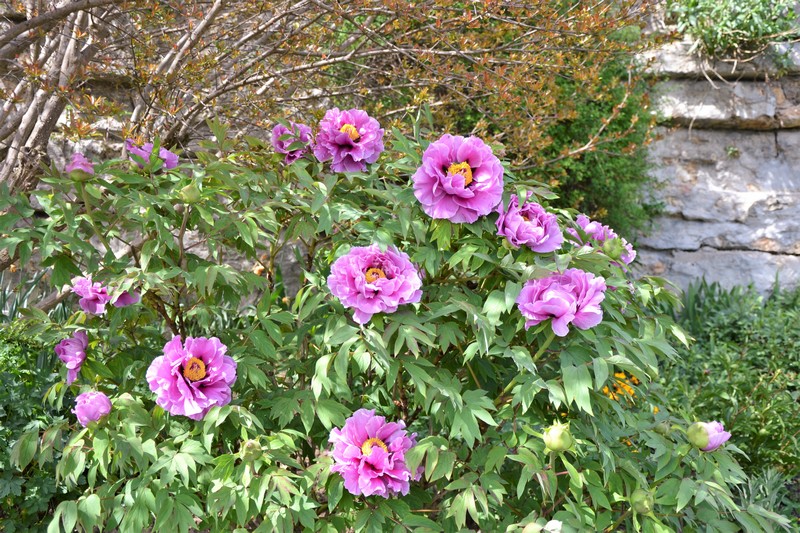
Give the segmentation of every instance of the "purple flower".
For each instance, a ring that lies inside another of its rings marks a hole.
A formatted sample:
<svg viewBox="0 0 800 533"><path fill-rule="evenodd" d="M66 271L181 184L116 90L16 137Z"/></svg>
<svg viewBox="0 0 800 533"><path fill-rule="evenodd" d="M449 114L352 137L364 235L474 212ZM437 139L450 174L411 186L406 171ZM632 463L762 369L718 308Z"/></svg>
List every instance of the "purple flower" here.
<svg viewBox="0 0 800 533"><path fill-rule="evenodd" d="M362 172L366 170L366 163L374 163L384 149L382 138L385 131L379 127L379 123L364 111L356 109L341 111L336 107L327 111L320 123L315 145L313 151L318 160L322 162L332 159L331 169L336 172Z"/></svg>
<svg viewBox="0 0 800 533"><path fill-rule="evenodd" d="M419 302L422 294L420 274L410 261L408 255L391 246L384 252L375 244L368 247L354 247L345 255L339 258L332 264L331 271L327 281L331 293L339 299L345 307L355 309L354 320L360 324L368 323L374 313L394 313L400 305Z"/></svg>
<svg viewBox="0 0 800 533"><path fill-rule="evenodd" d="M104 393L97 391L91 391L80 394L76 398L76 406L72 411L76 416L80 424L85 427L91 422L96 422L111 411L112 407L110 400Z"/></svg>
<svg viewBox="0 0 800 533"><path fill-rule="evenodd" d="M730 439L731 433L725 431L722 423L716 421L712 422L695 422L687 429L687 437L691 444L705 452L710 452L715 450Z"/></svg>
<svg viewBox="0 0 800 533"><path fill-rule="evenodd" d="M88 338L86 332L82 331L77 331L74 336L63 340L56 345L54 349L60 360L64 363L68 371L67 378L67 385L71 385L75 380L86 357L86 350L88 346Z"/></svg>
<svg viewBox="0 0 800 533"><path fill-rule="evenodd" d="M311 142L312 138L312 132L310 127L304 124L291 122L289 127L283 124L278 124L273 128L272 133L271 141L274 148L278 153L286 154L284 161L287 165L303 157L308 150L308 146ZM298 142L305 143L303 147L291 150L288 149L292 144Z"/></svg>
<svg viewBox="0 0 800 533"><path fill-rule="evenodd" d="M563 240L563 236L558 225L556 214L548 213L540 204L533 202L527 202L533 193L528 192L525 203L520 207L517 195L511 195L508 207L504 212L502 202L498 206L499 217L496 224L499 236L504 236L515 248L525 244L534 251L540 253L551 252L561 247Z"/></svg>
<svg viewBox="0 0 800 533"><path fill-rule="evenodd" d="M580 329L588 329L598 324L602 319L603 313L600 304L604 300L606 287L604 279L579 269L568 269L562 274L554 274L546 278L531 280L526 283L516 300L521 313L526 319L525 325L527 329L551 318L553 332L560 337L567 335L570 322Z"/></svg>
<svg viewBox="0 0 800 533"><path fill-rule="evenodd" d="M126 291L121 294L113 301L113 305L118 308L138 303L142 297L138 291Z"/></svg>
<svg viewBox="0 0 800 533"><path fill-rule="evenodd" d="M473 223L481 216L489 214L501 200L503 189L503 168L499 160L482 140L474 136L467 138L445 134L438 140L430 144L423 154L421 166L412 177L415 197L421 202L424 213L436 219L447 219L455 223Z"/></svg>
<svg viewBox="0 0 800 533"><path fill-rule="evenodd" d="M333 428L328 441L333 444L333 452L334 464L330 471L340 473L344 479L344 486L351 494L368 496L377 495L386 498L392 495L408 494L411 480L417 481L420 477L423 470L421 466L416 473L412 474L405 462L405 453L416 444L416 434L407 435L404 421L386 423L384 416L376 416L374 410L360 409L345 421L343 429Z"/></svg>
<svg viewBox="0 0 800 533"><path fill-rule="evenodd" d="M80 278L73 278L71 291L80 296L79 305L86 313L101 315L105 313L105 304L109 302L111 298L107 291L107 288L100 284L99 282L93 283L90 276Z"/></svg>
<svg viewBox="0 0 800 533"><path fill-rule="evenodd" d="M71 161L65 168L65 170L73 179L80 180L84 180L95 174L94 170L93 163L86 158L82 153L73 153Z"/></svg>
<svg viewBox="0 0 800 533"><path fill-rule="evenodd" d="M589 241L584 242L576 230L568 227L567 232L578 240L580 244L592 246L594 242L601 246L606 250L611 251L613 256L618 256L626 266L636 258L636 253L631 244L627 242L624 238L620 238L609 226L590 220L585 214L579 214L576 220L577 223L583 231L589 237ZM618 238L621 246L617 245L615 248L613 241Z"/></svg>
<svg viewBox="0 0 800 533"><path fill-rule="evenodd" d="M154 146L152 142L146 143L140 147L134 143L133 139L127 139L125 143L126 151L130 154L141 157L146 163L150 161ZM178 156L165 148L160 147L158 156L163 162L163 168L167 170L174 168L178 165ZM143 168L143 165L137 161L135 161L140 168Z"/></svg>
<svg viewBox="0 0 800 533"><path fill-rule="evenodd" d="M164 346L164 355L155 358L148 369L146 375L151 391L157 394L157 404L173 415L183 415L195 420L201 420L213 406L223 406L231 402L231 385L235 382L237 365L233 359L225 354L227 349L217 337L207 338L202 337L196 338L188 337L183 346L180 336L176 336Z"/></svg>

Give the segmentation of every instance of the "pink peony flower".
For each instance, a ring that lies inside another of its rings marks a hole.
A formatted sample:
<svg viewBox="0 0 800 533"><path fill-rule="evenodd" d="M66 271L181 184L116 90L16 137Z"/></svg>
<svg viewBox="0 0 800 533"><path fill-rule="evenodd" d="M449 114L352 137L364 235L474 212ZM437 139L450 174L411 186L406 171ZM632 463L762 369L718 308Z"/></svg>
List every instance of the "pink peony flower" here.
<svg viewBox="0 0 800 533"><path fill-rule="evenodd" d="M315 145L313 151L318 160L322 162L332 159L331 169L336 172L362 172L366 170L366 164L375 162L384 149L383 140L384 130L380 128L379 123L362 110L354 109L340 111L337 107L327 111L320 123Z"/></svg>
<svg viewBox="0 0 800 533"><path fill-rule="evenodd" d="M526 283L516 300L521 313L526 319L525 325L526 329L536 325L545 320L552 319L552 328L555 334L562 337L568 334L570 322L580 329L588 329L598 324L602 319L603 314L600 304L604 300L606 287L604 279L582 270L573 268L567 270L562 274L554 274L546 278L531 280Z"/></svg>
<svg viewBox="0 0 800 533"><path fill-rule="evenodd" d="M499 217L496 223L499 236L504 236L515 247L519 247L524 244L536 252L542 253L551 252L560 248L564 240L555 214L548 213L542 206L534 202L526 202L533 194L529 192L524 203L520 207L517 195L511 195L508 207L504 212L502 202L498 206Z"/></svg>
<svg viewBox="0 0 800 533"><path fill-rule="evenodd" d="M331 271L327 281L331 293L339 299L345 307L355 309L354 320L360 324L366 324L375 313L394 313L400 305L419 302L422 294L420 274L410 261L408 255L391 246L384 252L375 244L368 247L354 247L345 255L339 258L332 264Z"/></svg>
<svg viewBox="0 0 800 533"><path fill-rule="evenodd" d="M76 406L72 411L76 416L80 424L85 427L91 422L99 421L103 417L110 413L112 406L110 399L104 393L97 391L91 391L80 394L76 398Z"/></svg>
<svg viewBox="0 0 800 533"><path fill-rule="evenodd" d="M445 134L438 140L430 144L423 154L421 166L412 177L415 197L421 202L424 213L436 219L447 219L455 223L473 223L480 217L488 214L501 202L503 189L503 168L499 160L482 140L474 136L467 138Z"/></svg>
<svg viewBox="0 0 800 533"><path fill-rule="evenodd" d="M86 332L82 331L77 331L74 336L61 341L54 349L60 360L64 362L68 371L67 378L67 385L71 385L75 381L83 363L86 358L86 350L88 346L88 338Z"/></svg>
<svg viewBox="0 0 800 533"><path fill-rule="evenodd" d="M183 415L195 420L201 420L213 406L223 406L231 402L231 386L236 380L237 363L230 357L225 355L227 348L218 338L188 337L183 346L180 336L176 336L164 346L164 355L155 358L148 369L146 375L151 391L157 394L157 404L173 415Z"/></svg>
<svg viewBox="0 0 800 533"><path fill-rule="evenodd" d="M141 294L137 291L126 291L121 294L113 301L113 305L118 308L138 303L141 299Z"/></svg>
<svg viewBox="0 0 800 533"><path fill-rule="evenodd" d="M304 156L307 151L312 140L312 132L310 127L304 124L291 122L289 127L279 123L273 128L272 132L271 141L274 148L278 153L286 154L284 162L288 165ZM293 144L298 142L305 143L303 147L290 150L289 147Z"/></svg>
<svg viewBox="0 0 800 533"><path fill-rule="evenodd" d="M687 437L690 443L703 451L708 452L714 451L730 439L731 433L725 431L722 423L716 421L712 422L695 422L687 429Z"/></svg>
<svg viewBox="0 0 800 533"><path fill-rule="evenodd" d="M70 163L66 165L65 172L74 179L79 180L84 180L95 174L93 163L86 158L82 153L74 153Z"/></svg>
<svg viewBox="0 0 800 533"><path fill-rule="evenodd" d="M109 302L111 298L107 291L107 288L102 285L99 282L93 283L90 276L79 278L73 278L71 291L80 296L79 305L86 313L101 315L105 313L105 304Z"/></svg>
<svg viewBox="0 0 800 533"><path fill-rule="evenodd" d="M328 441L333 444L333 452L334 464L330 471L340 473L344 480L344 486L351 494L368 496L377 495L386 498L392 495L408 494L411 480L417 481L420 477L423 470L421 466L416 473L412 474L405 462L405 453L416 444L416 434L407 435L404 421L386 423L384 416L376 416L374 410L360 409L345 421L343 429L333 428Z"/></svg>
<svg viewBox="0 0 800 533"><path fill-rule="evenodd" d="M152 142L146 143L140 147L134 143L133 139L127 139L125 143L126 152L141 157L145 162L149 162L152 156L152 153L154 146ZM158 156L163 162L163 168L167 170L177 167L179 159L177 155L163 147L160 146ZM142 164L136 161L135 161L140 168L144 168Z"/></svg>
<svg viewBox="0 0 800 533"><path fill-rule="evenodd" d="M619 257L625 265L629 264L636 258L636 253L631 244L627 242L624 238L619 237L609 226L590 220L585 214L579 214L576 220L581 229L586 233L590 240L586 242L583 241L577 231L573 228L568 228L567 232L578 240L583 245L593 246L593 242L605 248L606 248L605 242L620 238L621 248L618 252Z"/></svg>

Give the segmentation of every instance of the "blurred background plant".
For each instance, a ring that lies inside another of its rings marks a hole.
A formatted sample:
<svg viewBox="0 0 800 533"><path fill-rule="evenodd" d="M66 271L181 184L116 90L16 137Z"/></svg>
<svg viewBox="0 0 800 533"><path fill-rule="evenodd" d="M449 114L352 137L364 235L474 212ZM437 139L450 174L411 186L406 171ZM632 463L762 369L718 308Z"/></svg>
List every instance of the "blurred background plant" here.
<svg viewBox="0 0 800 533"><path fill-rule="evenodd" d="M731 440L747 455L741 459L743 467L753 476L758 487L789 514L798 517L800 466L800 387L797 382L800 371L800 290L781 290L778 286L770 296L762 296L751 288L737 287L728 289L704 281L691 286L683 295L683 307L676 315L677 320L696 341L688 348L679 347L679 357L665 363L663 376L659 381L671 408L689 416L721 421L734 434ZM750 498L761 493L751 487Z"/></svg>
<svg viewBox="0 0 800 533"><path fill-rule="evenodd" d="M61 501L76 497L76 493L54 483L56 463L60 457L59 453L43 458L31 464L31 451L35 453L40 430L57 426L70 415L68 408L43 404L44 393L61 378L54 372L56 357L51 346L27 335L23 323L17 322L13 325L0 326L0 449L5 450L0 456L0 530L10 533L29 531L44 531L54 510ZM61 448L68 438L59 430L50 434ZM26 461L26 467L19 471L14 463L20 460ZM2 291L6 301L15 299L6 291Z"/></svg>
<svg viewBox="0 0 800 533"><path fill-rule="evenodd" d="M770 42L795 40L800 34L800 27L798 21L797 3L793 0L667 0L667 14L678 24L678 30L694 39L696 49L710 57L735 60L749 60L766 50Z"/></svg>
<svg viewBox="0 0 800 533"><path fill-rule="evenodd" d="M40 162L48 163L48 141L61 148L72 141L108 156L108 146L130 137L145 139L157 133L166 147L180 147L189 156L197 147L196 140L208 137L207 118L218 118L229 124L235 134L265 134L280 116L315 123L325 107L362 107L387 127L398 126L406 110L429 104L437 130L472 133L505 146L505 157L526 176L550 182L564 207L572 207L613 224L624 235L647 222L649 211L640 191L647 182L643 150L653 122L642 81L633 65L633 55L648 44L641 31L651 3L638 0L601 0L569 2L472 2L462 4L439 0L378 2L374 0L339 2L300 0L265 2L257 0L160 2L95 0L87 11L77 2L53 12L45 0L11 3L0 25L6 32L0 42L0 179L13 191L35 188L41 173ZM14 259L0 257L0 266Z"/></svg>

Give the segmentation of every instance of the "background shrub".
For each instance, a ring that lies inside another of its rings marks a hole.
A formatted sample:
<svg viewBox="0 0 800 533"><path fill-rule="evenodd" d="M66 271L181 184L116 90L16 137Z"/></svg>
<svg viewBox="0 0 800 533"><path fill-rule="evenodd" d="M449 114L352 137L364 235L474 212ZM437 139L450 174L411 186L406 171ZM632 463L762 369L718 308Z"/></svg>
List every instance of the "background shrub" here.
<svg viewBox="0 0 800 533"><path fill-rule="evenodd" d="M437 130L471 133L505 145L510 163L538 181L560 180L564 203L617 225L623 233L647 219L637 208L638 185L643 182L641 143L651 122L636 74L630 75L633 55L647 44L639 37L650 3L637 0L590 0L518 3L513 1L457 3L441 0L324 2L231 0L209 6L207 0L190 0L168 3L107 1L90 10L56 16L42 4L40 17L28 23L23 3L9 5L8 30L22 32L24 39L0 40L0 99L3 105L0 114L0 180L15 190L34 188L41 174L40 158L52 133L63 147L67 140L83 146L93 141L143 140L157 133L165 145L191 154L198 140L207 137L206 119L223 118L236 134L264 135L282 115L310 123L320 119L324 106L361 107L385 125L401 127L405 112L428 103ZM48 40L64 42L48 54ZM25 145L28 161L19 162L20 147ZM73 35L80 35L81 46L74 46Z"/></svg>
<svg viewBox="0 0 800 533"><path fill-rule="evenodd" d="M756 476L766 476L772 470L785 481L796 479L800 473L800 387L797 382L800 371L800 331L796 326L800 317L800 290L788 291L777 290L768 297L762 297L751 288L722 289L719 285L702 282L689 288L684 296L684 307L678 316L679 322L696 339L690 348L679 348L679 357L667 362L661 381L672 408L690 416L719 420L734 434L731 440L747 455L741 459L745 470ZM783 496L789 495L795 506L800 503L797 493L782 492Z"/></svg>
<svg viewBox="0 0 800 533"><path fill-rule="evenodd" d="M675 18L679 31L686 33L696 40L696 45L702 52L714 57L740 59L745 59L763 51L771 41L792 39L798 32L796 2L790 0L669 0L667 4L667 13Z"/></svg>
<svg viewBox="0 0 800 533"><path fill-rule="evenodd" d="M25 335L19 323L12 327L0 327L0 449L8 452L0 455L0 529L9 533L20 531L41 531L46 527L59 501L77 496L54 483L56 456L39 457L34 464L32 455L36 453L40 433L46 428L56 427L70 415L68 409L52 405L43 405L42 401L48 390L60 379L55 369L53 348ZM47 434L62 446L66 438L58 429Z"/></svg>

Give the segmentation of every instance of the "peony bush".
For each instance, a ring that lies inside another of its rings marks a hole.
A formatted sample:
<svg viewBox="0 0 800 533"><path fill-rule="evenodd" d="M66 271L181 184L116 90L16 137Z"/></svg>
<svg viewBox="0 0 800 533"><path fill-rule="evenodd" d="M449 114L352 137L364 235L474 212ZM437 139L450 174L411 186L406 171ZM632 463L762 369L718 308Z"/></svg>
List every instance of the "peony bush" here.
<svg viewBox="0 0 800 533"><path fill-rule="evenodd" d="M218 123L191 163L151 142L129 145L130 159L92 162L93 173L51 169L46 188L33 193L48 218L33 217L0 240L27 259L36 252L73 312L64 323L32 308L26 318L27 329L58 352L63 380L48 390L46 402L74 406L74 417L28 433L11 450L17 468L55 463L56 483L82 494L55 509L49 531L170 531L603 531L770 530L787 523L783 517L738 497L737 487L748 482L735 457L742 452L722 439L716 427L669 412L649 385L658 375L659 362L675 356L672 344L687 338L659 309L676 301L660 279L632 276L633 247L607 228L577 213L550 208L553 195L543 183L519 179L500 158L501 151L478 138L430 132L424 109L405 133L393 128L389 135L364 111L332 109L316 127L283 122L268 140L252 137L232 140ZM14 212L25 218L32 212L25 198L14 198ZM293 259L301 274L295 279L287 259Z"/></svg>

